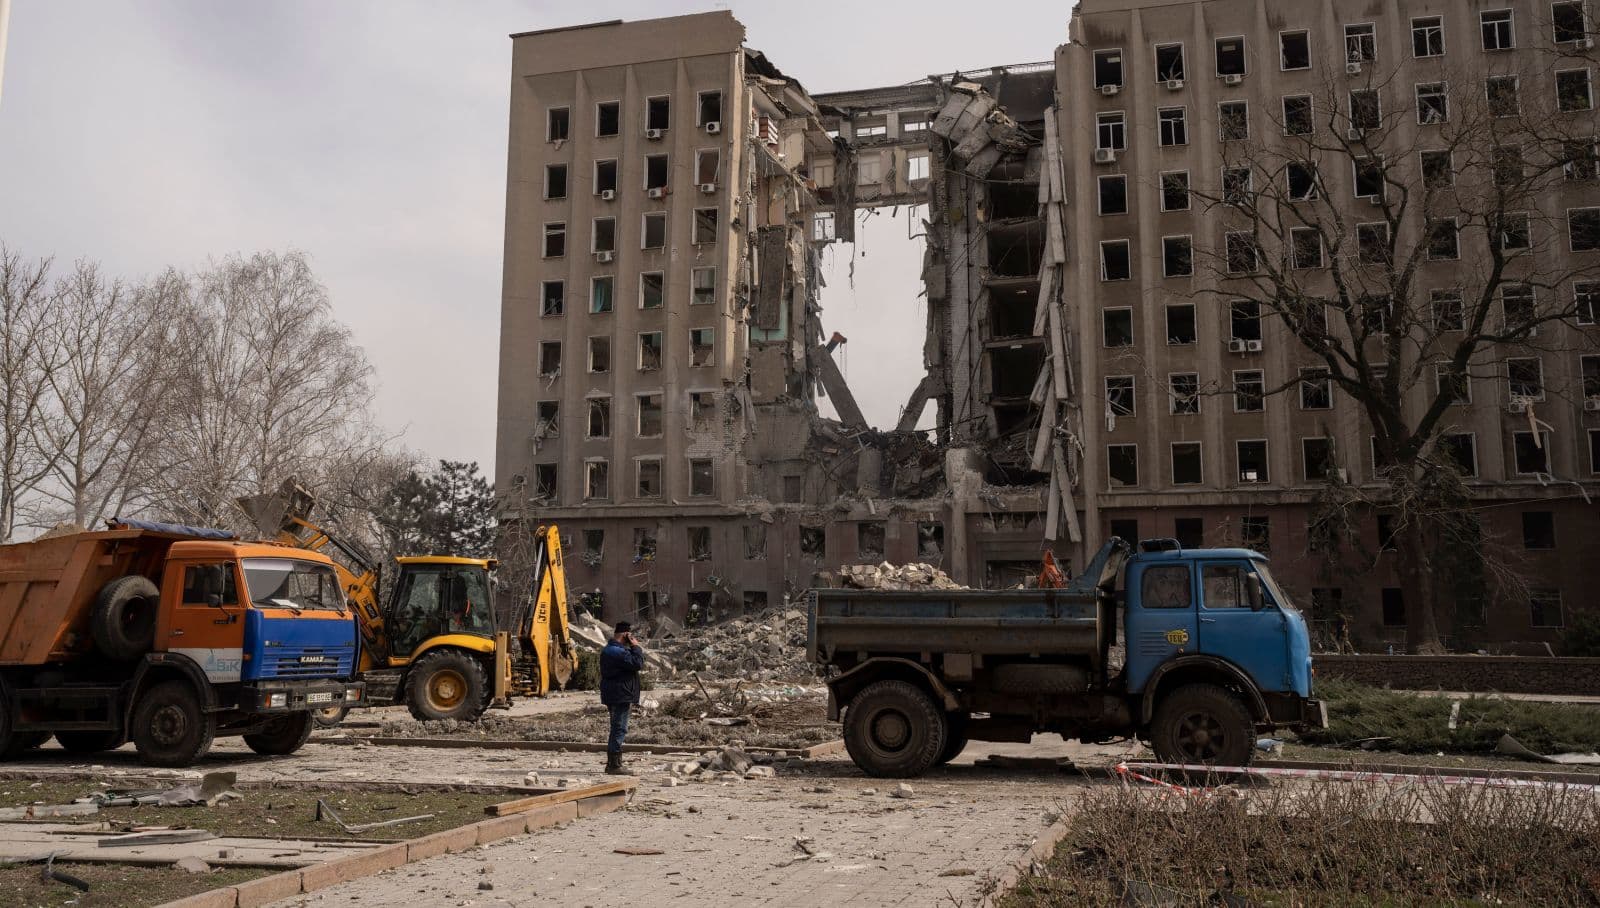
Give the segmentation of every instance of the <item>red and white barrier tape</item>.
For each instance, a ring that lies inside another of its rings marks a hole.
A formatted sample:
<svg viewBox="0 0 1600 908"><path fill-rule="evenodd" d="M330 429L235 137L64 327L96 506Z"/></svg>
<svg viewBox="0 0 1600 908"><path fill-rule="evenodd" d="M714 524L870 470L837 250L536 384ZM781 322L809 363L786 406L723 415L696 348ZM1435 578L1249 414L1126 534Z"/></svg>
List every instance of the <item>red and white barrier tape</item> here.
<svg viewBox="0 0 1600 908"><path fill-rule="evenodd" d="M1245 775L1268 778L1278 777L1342 781L1458 785L1480 785L1490 787L1525 788L1555 788L1577 791L1600 792L1600 785L1593 784L1514 778L1399 773L1352 770L1328 770L1273 767L1226 767L1185 764L1138 763L1120 763L1115 768L1116 772L1130 778L1160 786L1178 792L1193 793L1199 790L1164 781L1136 771L1173 771L1205 776Z"/></svg>

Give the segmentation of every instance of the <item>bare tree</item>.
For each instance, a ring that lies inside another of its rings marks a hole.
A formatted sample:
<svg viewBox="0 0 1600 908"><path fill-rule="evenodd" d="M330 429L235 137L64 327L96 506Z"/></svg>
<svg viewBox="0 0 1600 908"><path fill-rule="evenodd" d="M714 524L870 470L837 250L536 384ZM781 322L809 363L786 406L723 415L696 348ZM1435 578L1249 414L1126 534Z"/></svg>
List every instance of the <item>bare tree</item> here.
<svg viewBox="0 0 1600 908"><path fill-rule="evenodd" d="M59 353L50 342L55 311L49 259L29 260L0 243L0 543L12 542L24 501L49 474L53 459L49 450L39 447L32 429L46 408L51 376L60 363Z"/></svg>
<svg viewBox="0 0 1600 908"><path fill-rule="evenodd" d="M1596 299L1574 291L1574 280L1596 275L1600 224L1564 211L1562 194L1595 181L1594 117L1561 98L1475 74L1440 75L1438 83L1403 83L1369 64L1361 76L1326 71L1313 95L1288 99L1255 127L1224 121L1224 169L1220 187L1197 192L1219 226L1214 247L1202 242L1195 255L1208 289L1235 326L1277 321L1298 344L1299 371L1265 387L1266 393L1301 397L1302 406L1332 406L1336 391L1358 408L1371 442L1371 482L1359 477L1365 454L1329 444L1323 464L1334 494L1323 494L1311 535L1335 535L1354 509L1388 513L1407 605L1407 648L1419 652L1438 648L1439 552L1487 551L1459 454L1446 439L1477 393L1480 406L1502 386L1528 419L1539 474L1553 473L1537 409L1577 388L1546 386L1540 352L1591 347ZM1511 565L1488 559L1486 583L1504 588L1517 580Z"/></svg>

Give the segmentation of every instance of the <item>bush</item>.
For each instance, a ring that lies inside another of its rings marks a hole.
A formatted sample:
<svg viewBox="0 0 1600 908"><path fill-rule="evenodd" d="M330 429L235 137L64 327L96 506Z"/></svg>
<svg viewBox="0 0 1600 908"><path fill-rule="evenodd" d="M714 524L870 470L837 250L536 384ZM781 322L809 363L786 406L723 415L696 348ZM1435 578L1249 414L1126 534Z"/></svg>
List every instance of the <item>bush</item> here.
<svg viewBox="0 0 1600 908"><path fill-rule="evenodd" d="M1562 636L1562 655L1577 657L1600 657L1600 612L1582 612L1575 615Z"/></svg>
<svg viewBox="0 0 1600 908"><path fill-rule="evenodd" d="M1349 746L1371 738L1373 749L1412 753L1456 752L1477 753L1493 751L1501 736L1508 733L1535 752L1600 751L1600 710L1574 705L1479 697L1456 701L1443 697L1426 697L1341 681L1322 681L1317 684L1317 695L1328 702L1329 729L1307 729L1297 735L1303 743L1330 746ZM1452 705L1460 702L1456 729L1448 728Z"/></svg>
<svg viewBox="0 0 1600 908"><path fill-rule="evenodd" d="M573 673L566 686L566 690L597 690L599 686L599 653L579 648L576 652L576 666Z"/></svg>

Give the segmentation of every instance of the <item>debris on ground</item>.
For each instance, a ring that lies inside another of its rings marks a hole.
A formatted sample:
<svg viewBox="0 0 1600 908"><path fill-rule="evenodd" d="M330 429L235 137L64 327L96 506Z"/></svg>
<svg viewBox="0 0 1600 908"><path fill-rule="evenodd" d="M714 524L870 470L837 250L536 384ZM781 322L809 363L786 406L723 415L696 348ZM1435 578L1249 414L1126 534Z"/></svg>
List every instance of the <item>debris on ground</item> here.
<svg viewBox="0 0 1600 908"><path fill-rule="evenodd" d="M896 566L885 561L877 565L865 564L843 566L839 572L840 581L847 587L868 590L917 590L921 589L952 590L969 589L950 578L945 572L927 563L912 563Z"/></svg>
<svg viewBox="0 0 1600 908"><path fill-rule="evenodd" d="M316 821L330 820L339 826L347 833L356 833L432 819L435 815L430 813L362 824L349 824L344 821L325 800L318 798L316 809Z"/></svg>
<svg viewBox="0 0 1600 908"><path fill-rule="evenodd" d="M100 808L139 806L184 807L189 806L213 807L222 801L242 797L231 789L237 780L236 772L210 772L204 774L199 780L165 790L112 790L92 796L91 801Z"/></svg>

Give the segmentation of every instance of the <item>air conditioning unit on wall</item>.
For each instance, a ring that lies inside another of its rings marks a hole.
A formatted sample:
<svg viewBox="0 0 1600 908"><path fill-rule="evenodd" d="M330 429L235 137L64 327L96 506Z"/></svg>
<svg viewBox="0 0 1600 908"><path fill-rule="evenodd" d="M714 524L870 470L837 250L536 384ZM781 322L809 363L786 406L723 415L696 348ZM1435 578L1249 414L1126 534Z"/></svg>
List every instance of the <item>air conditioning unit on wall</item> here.
<svg viewBox="0 0 1600 908"><path fill-rule="evenodd" d="M1184 88L1184 81L1181 79L1170 79L1165 82L1165 87L1170 91L1178 91Z"/></svg>
<svg viewBox="0 0 1600 908"><path fill-rule="evenodd" d="M721 130L721 125L720 121L709 121L704 124L705 131L709 134L718 134Z"/></svg>
<svg viewBox="0 0 1600 908"><path fill-rule="evenodd" d="M1117 95L1120 91L1121 86L1117 84L1107 84L1099 86L1099 90L1102 95L1108 97Z"/></svg>
<svg viewBox="0 0 1600 908"><path fill-rule="evenodd" d="M1362 63L1358 61L1347 62L1346 69L1347 74L1352 75L1356 75L1362 73Z"/></svg>
<svg viewBox="0 0 1600 908"><path fill-rule="evenodd" d="M614 189L606 189L599 192L599 196L602 201L612 201L615 199L616 193Z"/></svg>
<svg viewBox="0 0 1600 908"><path fill-rule="evenodd" d="M664 132L662 129L653 129L645 129L645 137L649 140L661 140Z"/></svg>
<svg viewBox="0 0 1600 908"><path fill-rule="evenodd" d="M598 263L610 263L614 261L615 255L615 251L599 251L595 253L595 258Z"/></svg>
<svg viewBox="0 0 1600 908"><path fill-rule="evenodd" d="M1246 342L1241 339L1230 339L1228 343L1229 352L1237 354L1241 354L1245 352L1246 346Z"/></svg>
<svg viewBox="0 0 1600 908"><path fill-rule="evenodd" d="M1242 74L1228 74L1221 77L1225 85L1235 86L1242 84L1244 78Z"/></svg>
<svg viewBox="0 0 1600 908"><path fill-rule="evenodd" d="M661 199L665 198L667 191L666 187L652 187L647 190L648 199Z"/></svg>
<svg viewBox="0 0 1600 908"><path fill-rule="evenodd" d="M1100 148L1095 150L1094 157L1095 164L1107 164L1114 163L1117 159L1115 150L1110 148Z"/></svg>

